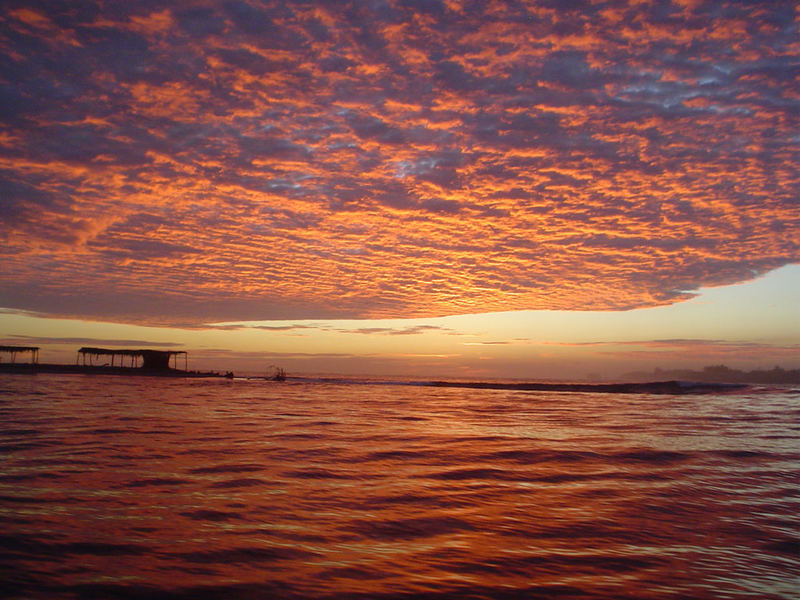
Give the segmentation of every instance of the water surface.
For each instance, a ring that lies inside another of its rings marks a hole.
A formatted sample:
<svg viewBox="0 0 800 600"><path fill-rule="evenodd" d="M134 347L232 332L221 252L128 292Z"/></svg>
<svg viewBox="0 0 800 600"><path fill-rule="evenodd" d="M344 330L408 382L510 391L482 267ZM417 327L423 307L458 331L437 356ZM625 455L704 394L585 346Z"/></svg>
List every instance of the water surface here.
<svg viewBox="0 0 800 600"><path fill-rule="evenodd" d="M792 389L752 389L744 393L688 396L536 392L371 385L56 375L0 376L0 586L8 598L700 598L795 599L800 588L800 394Z"/></svg>

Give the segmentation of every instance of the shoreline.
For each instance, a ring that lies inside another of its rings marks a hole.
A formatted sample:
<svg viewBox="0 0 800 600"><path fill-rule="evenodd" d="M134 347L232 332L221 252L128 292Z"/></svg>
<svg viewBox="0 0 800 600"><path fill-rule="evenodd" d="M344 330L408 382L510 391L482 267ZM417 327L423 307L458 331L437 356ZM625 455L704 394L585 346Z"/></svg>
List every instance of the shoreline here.
<svg viewBox="0 0 800 600"><path fill-rule="evenodd" d="M459 382L437 381L429 382L424 385L435 387L508 390L513 391L555 391L630 394L639 393L662 394L673 394L677 395L714 393L740 390L749 387L745 384L733 383L713 383L690 381L670 380L666 381L617 383L499 383L489 382Z"/></svg>
<svg viewBox="0 0 800 600"><path fill-rule="evenodd" d="M674 380L642 382L591 383L565 382L522 382L423 380L408 380L402 381L394 380L343 378L330 377L312 378L298 376L286 378L290 381L334 384L365 385L394 385L414 387L427 387L521 391L538 391L634 394L638 393L683 395L733 392L751 387L742 383L708 382Z"/></svg>
<svg viewBox="0 0 800 600"><path fill-rule="evenodd" d="M581 392L597 393L678 395L720 393L742 390L748 388L748 384L738 383L707 382L674 380L642 382L600 383L510 382L453 381L441 380L394 381L390 380L361 380L346 378L306 378L301 376L287 378L296 382L341 383L384 385L395 385L448 388L524 391ZM246 376L236 377L231 373L189 371L152 369L144 369L140 367L15 363L0 363L0 374L14 374L25 375L48 374L108 375L135 377L139 376L168 378L219 379L229 379L274 381L276 379L262 376Z"/></svg>

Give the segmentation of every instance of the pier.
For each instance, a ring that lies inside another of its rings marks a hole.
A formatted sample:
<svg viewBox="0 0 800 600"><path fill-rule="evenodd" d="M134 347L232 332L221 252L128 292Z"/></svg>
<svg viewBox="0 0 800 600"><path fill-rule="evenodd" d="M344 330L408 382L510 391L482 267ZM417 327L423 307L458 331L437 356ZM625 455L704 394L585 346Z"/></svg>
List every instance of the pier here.
<svg viewBox="0 0 800 600"><path fill-rule="evenodd" d="M92 347L83 347L78 350L75 364L61 364L39 363L39 347L11 346L0 346L0 373L29 374L45 373L66 374L175 377L206 378L233 377L232 373L188 371L188 352L179 350L125 349L112 349ZM30 354L28 362L17 362L17 356L21 354ZM6 355L10 356L10 361L1 359Z"/></svg>

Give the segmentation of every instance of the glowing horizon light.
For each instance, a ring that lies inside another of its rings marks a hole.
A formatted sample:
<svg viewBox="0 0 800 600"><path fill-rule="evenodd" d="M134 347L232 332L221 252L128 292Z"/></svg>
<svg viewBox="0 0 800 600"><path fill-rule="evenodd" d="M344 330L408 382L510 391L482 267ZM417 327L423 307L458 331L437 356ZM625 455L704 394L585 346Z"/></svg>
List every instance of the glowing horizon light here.
<svg viewBox="0 0 800 600"><path fill-rule="evenodd" d="M78 345L188 349L193 367L258 372L267 364L279 363L295 373L332 372L353 374L483 376L575 379L590 373L621 374L631 370L676 366L700 366L723 363L742 368L797 368L800 351L800 308L795 301L800 293L800 265L790 265L749 283L701 290L692 300L664 307L608 312L530 311L458 316L430 319L371 320L252 321L219 323L185 329L41 318L34 315L0 311L0 341L8 344L42 345L44 360L70 362Z"/></svg>

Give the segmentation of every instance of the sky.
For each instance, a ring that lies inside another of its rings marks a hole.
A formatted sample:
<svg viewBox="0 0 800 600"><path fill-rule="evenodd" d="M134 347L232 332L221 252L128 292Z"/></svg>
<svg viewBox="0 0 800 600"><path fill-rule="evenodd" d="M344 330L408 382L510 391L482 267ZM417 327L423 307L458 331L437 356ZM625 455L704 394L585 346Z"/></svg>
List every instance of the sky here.
<svg viewBox="0 0 800 600"><path fill-rule="evenodd" d="M800 365L800 85L800 9L795 1L467 1L445 0L130 2L9 1L0 11L0 343L43 346L42 361L72 361L78 346L187 348L194 367L257 370L272 362L302 372L563 378L613 377L635 368L729 364L743 368Z"/></svg>

